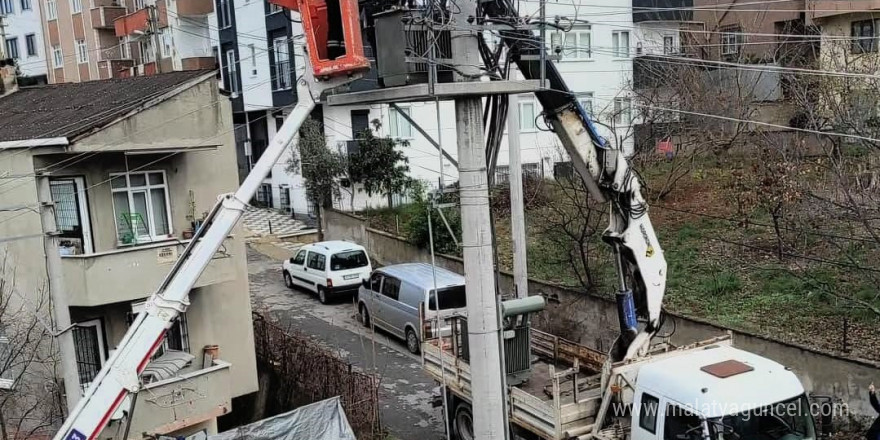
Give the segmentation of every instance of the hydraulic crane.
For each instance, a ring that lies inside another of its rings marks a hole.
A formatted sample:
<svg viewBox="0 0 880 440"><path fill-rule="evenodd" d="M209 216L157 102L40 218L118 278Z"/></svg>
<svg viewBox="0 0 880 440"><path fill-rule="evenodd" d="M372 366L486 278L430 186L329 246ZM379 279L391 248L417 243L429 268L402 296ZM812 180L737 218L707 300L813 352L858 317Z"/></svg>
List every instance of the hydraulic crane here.
<svg viewBox="0 0 880 440"><path fill-rule="evenodd" d="M322 0L285 0L278 4L302 12L309 57L304 75L297 82L298 101L265 151L236 192L222 195L160 286L147 302L144 313L139 313L114 352L70 414L54 438L56 440L91 440L97 437L128 394L139 392L141 385L139 377L162 341L165 333L189 304L188 294L201 274L238 221L263 180L284 151L293 141L300 127L309 116L323 93L345 85L359 78L362 72L369 69L369 62L363 53L356 0L340 0L334 4L339 6L328 13L327 4ZM330 49L328 30L337 38L335 46ZM344 37L345 44L338 44L339 37Z"/></svg>

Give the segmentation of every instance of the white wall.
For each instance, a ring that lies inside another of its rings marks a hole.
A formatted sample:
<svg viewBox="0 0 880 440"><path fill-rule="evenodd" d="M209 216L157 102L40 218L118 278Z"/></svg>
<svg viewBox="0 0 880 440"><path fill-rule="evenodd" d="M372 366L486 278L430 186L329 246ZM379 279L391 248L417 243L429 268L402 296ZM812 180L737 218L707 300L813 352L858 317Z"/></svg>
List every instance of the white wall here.
<svg viewBox="0 0 880 440"><path fill-rule="evenodd" d="M641 55L665 55L664 50L664 39L668 37L672 38L672 54L678 53L681 43L680 36L680 32L675 29L679 23L672 21L663 21L661 22L643 22L635 24L634 28L635 46L641 45Z"/></svg>
<svg viewBox="0 0 880 440"><path fill-rule="evenodd" d="M240 62L239 67L245 111L254 111L268 108L273 105L272 96L272 85L268 49L269 45L267 40L265 7L263 1L251 0L236 1L234 11L236 22L236 27Z"/></svg>
<svg viewBox="0 0 880 440"><path fill-rule="evenodd" d="M31 0L31 9L24 12L21 8L21 0L13 0L14 13L7 15L4 20L6 25L6 38L17 38L19 57L17 61L23 75L28 76L45 75L47 71L45 47L43 43L42 29L40 17L40 0ZM26 37L29 33L35 35L36 56L27 56ZM5 53L5 42L0 42L4 46L1 50Z"/></svg>
<svg viewBox="0 0 880 440"><path fill-rule="evenodd" d="M198 18L192 17L188 17L184 20L177 17L172 18L177 26L173 29L174 49L176 51L174 59L176 69L183 68L177 64L181 63L181 59L197 57L209 57L213 56L212 50L213 42L217 35L212 35L209 18L206 16Z"/></svg>

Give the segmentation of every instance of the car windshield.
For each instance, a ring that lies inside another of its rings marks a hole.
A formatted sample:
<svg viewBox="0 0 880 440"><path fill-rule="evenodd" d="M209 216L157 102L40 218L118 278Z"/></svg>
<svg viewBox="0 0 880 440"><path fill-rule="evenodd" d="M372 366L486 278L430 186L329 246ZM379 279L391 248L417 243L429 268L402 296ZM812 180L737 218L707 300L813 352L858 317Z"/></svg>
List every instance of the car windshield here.
<svg viewBox="0 0 880 440"><path fill-rule="evenodd" d="M714 433L713 437L717 440L812 440L816 439L814 422L811 412L811 407L805 394L794 398L764 407L729 416L708 420L710 428Z"/></svg>
<svg viewBox="0 0 880 440"><path fill-rule="evenodd" d="M361 250L350 251L342 252L332 255L331 260L331 271L339 271L359 268L367 266L369 264L365 252Z"/></svg>
<svg viewBox="0 0 880 440"><path fill-rule="evenodd" d="M440 306L441 310L460 308L466 307L466 300L465 285L445 288L439 290ZM437 310L436 297L434 290L430 291L429 310Z"/></svg>

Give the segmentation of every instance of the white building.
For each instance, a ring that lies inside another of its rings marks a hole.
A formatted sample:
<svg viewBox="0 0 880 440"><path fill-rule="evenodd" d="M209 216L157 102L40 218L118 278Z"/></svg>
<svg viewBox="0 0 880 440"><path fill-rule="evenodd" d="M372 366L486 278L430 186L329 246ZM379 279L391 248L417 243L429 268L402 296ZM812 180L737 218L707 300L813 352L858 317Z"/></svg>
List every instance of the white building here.
<svg viewBox="0 0 880 440"><path fill-rule="evenodd" d="M40 16L40 10L38 0L0 0L0 21L3 25L0 29L0 34L5 34L5 41L0 41L0 50L5 58L14 58L23 76L32 80L20 79L20 83L25 84L38 83L42 84L46 83L47 69Z"/></svg>

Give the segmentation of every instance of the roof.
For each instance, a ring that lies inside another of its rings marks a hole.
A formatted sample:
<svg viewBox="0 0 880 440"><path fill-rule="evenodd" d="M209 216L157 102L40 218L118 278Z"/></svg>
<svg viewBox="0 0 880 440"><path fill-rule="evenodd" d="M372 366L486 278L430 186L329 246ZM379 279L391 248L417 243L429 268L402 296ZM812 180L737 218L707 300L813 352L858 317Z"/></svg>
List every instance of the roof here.
<svg viewBox="0 0 880 440"><path fill-rule="evenodd" d="M23 88L0 99L0 142L21 140L65 137L71 138L105 126L132 111L136 111L157 99L170 96L173 91L186 83L207 77L212 71L197 70L175 72L146 76L57 84Z"/></svg>
<svg viewBox="0 0 880 440"><path fill-rule="evenodd" d="M430 264L424 263L407 263L381 267L382 272L413 284L422 288L433 289L435 272ZM461 275L440 267L436 267L436 285L440 288L465 284L465 278Z"/></svg>
<svg viewBox="0 0 880 440"><path fill-rule="evenodd" d="M363 250L363 247L354 243L338 240L333 241L329 241L317 242L308 246L323 248L332 253L345 251L358 250Z"/></svg>
<svg viewBox="0 0 880 440"><path fill-rule="evenodd" d="M648 363L638 371L638 384L650 394L662 395L690 410L709 418L739 413L789 399L804 393L804 388L794 373L778 363L760 356L728 346L712 346L705 349ZM734 359L755 369L722 378L702 370L706 366Z"/></svg>

